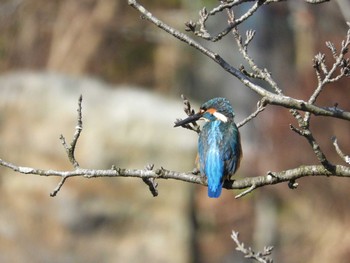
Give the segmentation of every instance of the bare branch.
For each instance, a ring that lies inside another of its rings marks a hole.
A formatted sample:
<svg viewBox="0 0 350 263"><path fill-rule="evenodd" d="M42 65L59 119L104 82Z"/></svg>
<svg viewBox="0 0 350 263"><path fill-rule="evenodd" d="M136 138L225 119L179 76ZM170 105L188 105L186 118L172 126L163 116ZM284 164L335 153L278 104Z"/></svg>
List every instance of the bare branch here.
<svg viewBox="0 0 350 263"><path fill-rule="evenodd" d="M308 3L313 4L320 4L331 1L329 0L304 0Z"/></svg>
<svg viewBox="0 0 350 263"><path fill-rule="evenodd" d="M333 144L337 153L342 159L345 163L350 164L350 157L349 155L345 155L341 149L340 148L338 144L337 139L334 135L332 138L332 140Z"/></svg>
<svg viewBox="0 0 350 263"><path fill-rule="evenodd" d="M75 156L75 151L76 145L81 133L83 127L82 124L82 95L80 95L78 102L78 106L77 113L78 111L77 125L75 129L75 132L73 136L72 142L68 145L63 135L60 135L60 139L65 149L69 159L72 164L74 168L79 168L79 164L76 159Z"/></svg>
<svg viewBox="0 0 350 263"><path fill-rule="evenodd" d="M334 111L330 108L322 108L309 103L302 100L298 100L290 97L273 93L254 83L243 73L240 70L233 67L218 54L206 48L185 34L182 33L166 24L157 18L144 7L135 0L128 0L129 5L133 7L141 13L143 18L149 21L158 27L181 41L186 43L201 52L205 55L210 58L223 68L223 69L231 74L243 83L247 87L265 99L265 102L268 104L281 106L286 108L299 110L303 111L307 111L317 116L324 116L337 118L346 120L350 120L350 112L339 110ZM264 74L269 74L266 70Z"/></svg>
<svg viewBox="0 0 350 263"><path fill-rule="evenodd" d="M346 177L350 177L350 168L346 166L339 165L335 165L333 171L328 170L322 165L302 165L302 166L295 168L283 171L275 172L269 172L264 176L250 177L239 179L232 181L224 181L224 188L229 189L245 189L251 187L255 184L255 188L253 190L263 186L277 184L283 182L289 182L291 181L296 182L296 180L303 177L312 176L329 176Z"/></svg>
<svg viewBox="0 0 350 263"><path fill-rule="evenodd" d="M55 197L57 194L61 189L65 182L68 178L68 176L62 176L62 178L60 182L57 186L50 194L51 197Z"/></svg>
<svg viewBox="0 0 350 263"><path fill-rule="evenodd" d="M316 69L316 73L318 81L318 85L313 94L309 97L308 103L314 104L317 98L325 86L330 83L337 81L342 77L348 75L344 73L349 72L349 62L344 57L345 54L347 54L350 43L350 30L348 30L346 38L342 43L341 51L337 54L334 44L330 42L326 42L326 46L330 49L332 54L335 61L332 66L330 70L327 69L325 62L325 54L318 53L314 59L314 68ZM342 69L341 70L339 75L333 76L338 68ZM321 78L320 73L320 67L325 75L323 79ZM310 114L306 114L306 119L310 118Z"/></svg>
<svg viewBox="0 0 350 263"><path fill-rule="evenodd" d="M265 1L256 1L254 5L244 14L239 18L233 21L221 32L214 37L206 38L205 39L215 42L221 39L229 33L230 33L232 29L246 20L254 14L258 9Z"/></svg>
<svg viewBox="0 0 350 263"><path fill-rule="evenodd" d="M205 177L193 172L181 172L173 171L162 168L150 170L140 169L126 169L115 167L105 170L85 169L79 168L72 171L45 170L27 167L18 166L0 159L0 165L8 168L16 172L24 174L29 174L43 176L55 176L64 178L75 177L91 178L104 177L127 177L142 178L168 179L179 180L185 182L203 185L206 186L207 182ZM345 166L339 165L334 166L334 170L332 171L327 170L323 165L304 165L297 168L278 172L269 172L266 176L249 177L233 180L235 181L225 181L223 187L227 189L244 189L249 188L255 185L255 189L264 186L278 184L278 183L294 181L300 178L310 176L327 176L350 177L350 168Z"/></svg>
<svg viewBox="0 0 350 263"><path fill-rule="evenodd" d="M75 130L75 132L72 139L72 142L68 145L64 136L61 133L60 138L62 144L65 149L69 160L75 169L79 169L79 164L76 159L75 156L75 151L76 145L81 133L83 128L82 121L82 95L80 95L78 102L78 107L77 111L78 113L77 124ZM51 197L55 197L62 187L68 178L70 176L65 176L63 175L61 180L53 192L49 193Z"/></svg>
<svg viewBox="0 0 350 263"><path fill-rule="evenodd" d="M309 104L314 104L321 93L327 84L337 81L341 78L347 75L349 71L349 60L344 58L344 55L347 54L350 43L350 30L348 30L346 38L342 43L341 49L338 54L334 44L330 42L326 42L326 45L330 50L335 61L332 66L330 70L327 69L326 63L325 54L318 53L315 57L313 61L316 74L318 82L318 85L313 93L310 97L308 101ZM291 125L290 127L293 131L302 136L306 138L313 150L320 163L325 166L325 168L331 171L334 169L334 165L329 162L311 132L310 129L311 112L306 112L303 119L300 114L294 108L291 112L293 116L297 119L299 125L299 129ZM346 157L342 157L340 153L335 140L333 144L334 144L339 155L344 159ZM338 110L337 104L332 108L333 112ZM340 68L340 72L338 75L334 76L335 73L338 68Z"/></svg>
<svg viewBox="0 0 350 263"><path fill-rule="evenodd" d="M349 60L344 58L344 55L347 54L350 43L350 30L348 30L346 38L342 43L341 49L338 54L333 42L326 42L326 45L330 50L335 61L329 71L326 64L325 54L318 53L315 57L313 61L313 66L315 69L318 82L318 85L313 93L310 97L308 101L309 104L314 104L321 93L327 84L337 81L348 74L345 73L349 72ZM311 112L306 112L303 119L300 114L300 113L295 110L291 110L292 115L297 119L300 128L298 129L291 125L291 129L301 136L305 137L311 146L319 161L328 169L332 170L334 167L327 159L325 155L322 151L319 145L316 141L309 128L310 126ZM333 112L339 110L337 103L332 109ZM340 73L334 77L335 71L340 68Z"/></svg>
<svg viewBox="0 0 350 263"><path fill-rule="evenodd" d="M258 187L254 184L252 184L249 188L243 191L239 194L235 196L236 199L240 198L246 195L256 189Z"/></svg>
<svg viewBox="0 0 350 263"><path fill-rule="evenodd" d="M190 21L185 23L188 30L186 31L191 31L197 36L210 41L215 42L220 40L224 37L231 32L232 29L248 19L262 6L274 2L279 2L285 0L257 0L259 1L253 0L237 0L235 1L220 1L220 4L216 7L209 11L205 10L204 14L202 11L199 14L200 17L197 23ZM255 2L247 11L238 18L231 21L226 28L214 36L211 35L206 28L206 23L209 17L214 15L225 10L229 10L236 6L249 2ZM191 25L199 25L200 30L196 30L196 26L188 27L189 23Z"/></svg>
<svg viewBox="0 0 350 263"><path fill-rule="evenodd" d="M242 37L239 33L237 27L234 27L232 30L233 35L235 39L240 52L245 60L246 60L253 71L254 71L255 77L263 80L267 82L276 93L282 95L282 91L278 86L267 69L263 69L259 68L252 58L248 53L248 45L252 40L255 34L255 31L249 30L246 33L246 39L244 43L242 39ZM228 12L229 20L229 21L234 19L234 15L233 12Z"/></svg>
<svg viewBox="0 0 350 263"><path fill-rule="evenodd" d="M344 55L347 54L350 43L350 30L347 31L346 39L342 42L342 46L339 54L336 53L335 45L329 42L326 42L327 47L330 49L335 60L332 67L329 71L326 70L325 61L325 54L319 54L315 56L315 60L320 64L323 69L325 76L322 80L318 74L318 86L313 93L310 98L308 102L313 104L316 100L319 95L326 84L337 81L344 76L348 75L349 69L349 60L344 58ZM334 77L333 76L337 68L341 68L340 74ZM307 114L306 118L309 118L309 114Z"/></svg>
<svg viewBox="0 0 350 263"><path fill-rule="evenodd" d="M248 258L253 259L261 263L273 263L273 262L272 258L267 257L271 255L273 248L273 246L265 246L262 252L254 252L251 247L246 248L243 242L242 242L238 239L239 235L239 232L233 231L232 232L231 237L236 244L236 250L242 252L245 256L245 258Z"/></svg>
<svg viewBox="0 0 350 263"><path fill-rule="evenodd" d="M264 102L264 100L260 100L259 102L258 100L257 106L257 110L251 114L246 118L237 124L238 129L239 128L241 127L257 116L259 113L265 110L266 106Z"/></svg>
<svg viewBox="0 0 350 263"><path fill-rule="evenodd" d="M334 167L334 165L330 163L327 159L325 155L321 149L319 145L315 139L312 133L308 127L308 125L306 126L301 126L301 128L300 129L296 128L292 125L290 125L291 130L295 132L299 135L305 137L308 142L312 148L315 154L319 161L325 168L331 172L333 171Z"/></svg>

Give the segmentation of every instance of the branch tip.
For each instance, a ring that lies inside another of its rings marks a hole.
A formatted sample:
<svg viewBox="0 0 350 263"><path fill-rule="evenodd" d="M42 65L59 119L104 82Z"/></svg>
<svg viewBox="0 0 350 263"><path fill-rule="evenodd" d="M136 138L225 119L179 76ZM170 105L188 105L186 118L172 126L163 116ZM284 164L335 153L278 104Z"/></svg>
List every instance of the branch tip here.
<svg viewBox="0 0 350 263"><path fill-rule="evenodd" d="M293 179L288 182L288 187L293 190L297 188L299 184L296 182L297 181Z"/></svg>
<svg viewBox="0 0 350 263"><path fill-rule="evenodd" d="M236 250L241 252L243 253L245 258L248 258L253 259L259 262L266 263L272 263L273 261L269 256L272 254L273 246L265 246L263 250L264 251L254 252L252 248L250 247L247 248L244 243L239 240L239 232L233 231L232 230L231 237L234 242L235 242L236 246Z"/></svg>
<svg viewBox="0 0 350 263"><path fill-rule="evenodd" d="M55 189L50 194L51 197L55 197L61 189L63 185L68 178L67 176L63 176L61 180Z"/></svg>
<svg viewBox="0 0 350 263"><path fill-rule="evenodd" d="M336 151L339 156L345 163L350 164L350 157L349 155L345 155L342 150L341 150L336 137L334 136L331 137L331 138L333 145L334 146Z"/></svg>
<svg viewBox="0 0 350 263"><path fill-rule="evenodd" d="M256 189L258 187L254 184L252 184L249 188L243 191L239 194L235 196L235 200L236 199L240 198L246 195Z"/></svg>

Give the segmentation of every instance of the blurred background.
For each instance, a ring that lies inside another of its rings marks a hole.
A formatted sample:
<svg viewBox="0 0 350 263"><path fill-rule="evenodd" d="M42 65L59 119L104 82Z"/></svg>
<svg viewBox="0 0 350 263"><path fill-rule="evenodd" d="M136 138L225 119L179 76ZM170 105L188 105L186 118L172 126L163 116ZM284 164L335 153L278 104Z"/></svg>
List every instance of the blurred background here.
<svg viewBox="0 0 350 263"><path fill-rule="evenodd" d="M236 122L240 121L256 109L257 96L207 58L144 20L125 1L105 0L48 1L42 0L0 0L0 158L21 165L45 169L68 170L73 169L58 138L61 133L70 141L75 129L78 97L83 94L83 130L75 156L83 168L107 169L113 166L143 169L148 163L179 171L193 170L198 135L187 130L173 127L174 120L185 115L180 94L185 94L196 106L213 97L224 96L230 100L236 112ZM193 263L230 262L250 262L237 252L230 236L232 230L239 231L241 241L259 251L266 245L274 245L274 262L350 262L350 211L348 195L350 184L349 179L320 177L299 179L299 188L291 191L286 184L264 187L238 200L233 197L240 192L224 190L219 200L208 199L205 188L171 180L158 180L159 197L154 198L142 180L131 178L69 179L55 198L48 196L58 184L59 178L17 174L0 166L0 262L189 262ZM324 41L333 41L338 49L347 31L346 21L350 20L349 1L340 0L320 5L309 5L301 1L288 1L263 7L238 29L243 33L248 29L258 30L249 52L262 68L267 68L287 95L306 100L317 85L311 59L319 52L326 52L329 67L333 61ZM263 113L240 129L242 138L244 158L236 177L255 176L317 162L307 142L289 129L289 124L295 122L286 109L269 106ZM210 10L218 1L147 0L142 3L162 20L184 32L184 22L198 19L198 10L205 6ZM312 120L312 131L330 161L341 163L332 146L330 137L336 135L344 152L350 153L349 123L315 116ZM332 106L336 103L349 112L349 97L348 80L344 79L326 88L318 100L320 106ZM228 36L220 43L208 43L198 40L237 67L245 63L237 52L234 39ZM208 26L214 33L225 27L227 18L223 15L209 20ZM243 5L235 11L241 15L250 5Z"/></svg>

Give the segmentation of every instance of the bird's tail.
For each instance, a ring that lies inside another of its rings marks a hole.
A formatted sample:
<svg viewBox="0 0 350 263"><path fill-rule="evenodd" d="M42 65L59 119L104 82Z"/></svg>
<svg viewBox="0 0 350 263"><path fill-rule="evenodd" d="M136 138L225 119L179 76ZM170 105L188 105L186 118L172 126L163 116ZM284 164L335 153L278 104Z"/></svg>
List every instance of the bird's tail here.
<svg viewBox="0 0 350 263"><path fill-rule="evenodd" d="M208 186L208 196L211 198L217 198L221 195L222 189L222 184L219 184L214 187L212 186Z"/></svg>
<svg viewBox="0 0 350 263"><path fill-rule="evenodd" d="M214 151L212 152L208 152L207 158L206 160L205 173L207 177L208 187L208 196L211 198L218 198L221 194L223 181L222 180L224 169L224 163L221 158L218 151Z"/></svg>

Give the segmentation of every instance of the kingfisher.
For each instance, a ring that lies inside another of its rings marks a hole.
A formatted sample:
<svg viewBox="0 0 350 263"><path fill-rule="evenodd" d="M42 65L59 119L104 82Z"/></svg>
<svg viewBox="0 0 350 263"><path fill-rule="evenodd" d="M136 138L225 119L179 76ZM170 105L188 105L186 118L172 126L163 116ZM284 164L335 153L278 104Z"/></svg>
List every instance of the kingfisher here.
<svg viewBox="0 0 350 263"><path fill-rule="evenodd" d="M221 194L224 181L228 179L236 172L239 167L242 156L242 152L240 134L234 121L235 113L230 103L226 98L222 98L214 98L201 105L198 113L196 113L183 120L176 122L174 127L182 126L189 123L192 123L200 119L206 121L199 134L198 145L198 163L201 174L206 176L208 187L208 196L211 198L218 198Z"/></svg>

